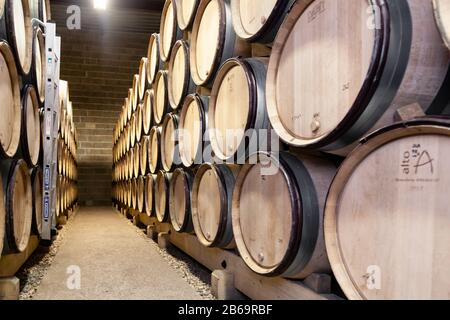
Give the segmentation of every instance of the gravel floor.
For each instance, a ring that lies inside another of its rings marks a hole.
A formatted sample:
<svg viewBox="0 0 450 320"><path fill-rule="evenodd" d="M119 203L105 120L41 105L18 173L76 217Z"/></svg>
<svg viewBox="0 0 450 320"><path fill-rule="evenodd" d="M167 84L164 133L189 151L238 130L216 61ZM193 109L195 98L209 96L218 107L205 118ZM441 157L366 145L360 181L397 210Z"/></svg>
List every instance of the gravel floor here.
<svg viewBox="0 0 450 320"><path fill-rule="evenodd" d="M147 237L142 229L136 227L136 232L149 243L178 274L205 299L215 300L211 290L211 272L205 268L176 248L172 247L168 250L160 249L156 243ZM71 226L73 217L64 228L60 230L57 239L50 248L48 254L38 249L30 258L18 273L17 276L20 280L21 286L20 300L31 300L36 292L49 267L50 267L58 251L60 246L64 243L65 235ZM132 222L119 214L128 224L132 225Z"/></svg>
<svg viewBox="0 0 450 320"><path fill-rule="evenodd" d="M187 255L175 247L173 246L167 250L159 248L157 243L147 237L146 230L136 227L136 232L150 244L165 260L179 274L188 282L190 286L194 288L204 299L216 300L211 291L211 272ZM126 220L128 224L134 226L132 222L124 217L122 214L118 214Z"/></svg>
<svg viewBox="0 0 450 320"><path fill-rule="evenodd" d="M62 229L58 231L58 236L49 249L48 252L44 252L39 248L35 251L20 270L16 276L20 279L20 293L19 300L31 300L36 291L58 252L60 246L64 243L65 235L69 229L76 215L76 213Z"/></svg>

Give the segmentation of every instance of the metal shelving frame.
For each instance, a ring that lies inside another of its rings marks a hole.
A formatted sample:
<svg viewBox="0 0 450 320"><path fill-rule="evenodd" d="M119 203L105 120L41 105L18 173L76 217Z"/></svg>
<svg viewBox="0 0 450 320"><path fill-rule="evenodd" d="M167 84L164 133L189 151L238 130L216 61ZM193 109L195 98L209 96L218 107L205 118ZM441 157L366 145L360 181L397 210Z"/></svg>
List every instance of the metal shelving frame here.
<svg viewBox="0 0 450 320"><path fill-rule="evenodd" d="M58 126L60 119L60 112L59 108L60 104L59 91L60 69L61 38L56 36L56 24L52 23L46 23L46 89L46 94L44 116L44 137L43 146L44 150L43 157L43 191L44 189L43 203L42 240L51 242L53 233L56 229L56 213L57 179L58 175L57 168L58 150L57 146L58 138Z"/></svg>

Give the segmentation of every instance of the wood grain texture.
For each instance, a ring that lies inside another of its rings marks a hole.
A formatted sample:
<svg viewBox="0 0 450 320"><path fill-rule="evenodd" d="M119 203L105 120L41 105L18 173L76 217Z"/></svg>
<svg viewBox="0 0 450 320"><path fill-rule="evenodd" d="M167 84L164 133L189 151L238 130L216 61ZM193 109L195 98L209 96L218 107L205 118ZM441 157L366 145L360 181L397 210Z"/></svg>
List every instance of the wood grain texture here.
<svg viewBox="0 0 450 320"><path fill-rule="evenodd" d="M443 39L447 47L450 49L450 2L445 0L433 0L434 9L435 13L436 21L440 31Z"/></svg>
<svg viewBox="0 0 450 320"><path fill-rule="evenodd" d="M237 0L231 2L232 6L233 20L233 24L236 32L241 38L245 39L250 38L258 33L263 28L279 0L266 0L262 1L246 0Z"/></svg>
<svg viewBox="0 0 450 320"><path fill-rule="evenodd" d="M161 63L160 52L160 38L159 34L155 33L150 36L149 40L148 51L147 55L148 61L147 80L150 85L153 84L157 74L160 68Z"/></svg>
<svg viewBox="0 0 450 320"><path fill-rule="evenodd" d="M200 162L203 158L203 145L205 133L207 129L207 124L208 98L195 95L189 95L185 100L180 116L179 147L180 157L184 166L189 167Z"/></svg>
<svg viewBox="0 0 450 320"><path fill-rule="evenodd" d="M183 0L177 2L177 19L179 28L184 31L190 27L194 20L197 8L200 1L201 0Z"/></svg>
<svg viewBox="0 0 450 320"><path fill-rule="evenodd" d="M153 89L147 89L144 96L143 107L143 134L145 135L149 135L151 128L151 127L153 120L154 97L154 93Z"/></svg>
<svg viewBox="0 0 450 320"><path fill-rule="evenodd" d="M450 299L450 278L447 272L450 265L449 246L449 225L450 217L447 198L443 192L450 180L446 171L450 149L449 128L436 123L400 126L373 136L351 153L340 169L331 187L326 206L325 225L325 236L327 249L334 273L347 297L351 299L391 300L396 299Z"/></svg>
<svg viewBox="0 0 450 320"><path fill-rule="evenodd" d="M2 84L0 91L4 107L4 113L0 119L0 134L1 152L5 156L13 157L14 156L18 148L20 140L20 134L21 108L20 95L19 80L16 65L14 61L14 57L10 48L5 41L0 44L0 81Z"/></svg>
<svg viewBox="0 0 450 320"><path fill-rule="evenodd" d="M168 88L168 71L159 71L156 77L154 88L155 92L155 96L154 111L153 118L156 124L161 124L164 118L165 114L169 111Z"/></svg>

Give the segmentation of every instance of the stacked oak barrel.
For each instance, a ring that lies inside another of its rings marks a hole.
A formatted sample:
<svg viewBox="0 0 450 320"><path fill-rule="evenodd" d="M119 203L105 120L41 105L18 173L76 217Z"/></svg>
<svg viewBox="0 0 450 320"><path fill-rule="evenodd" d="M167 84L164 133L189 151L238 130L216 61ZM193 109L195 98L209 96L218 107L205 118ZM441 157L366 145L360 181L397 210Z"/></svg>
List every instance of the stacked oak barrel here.
<svg viewBox="0 0 450 320"><path fill-rule="evenodd" d="M11 0L2 2L0 9L0 93L1 107L0 130L0 254L4 255L26 251L31 234L41 235L42 229L42 197L43 193L42 170L42 156L41 109L44 105L45 99L45 32L43 25L47 18L46 12L48 7L43 1Z"/></svg>
<svg viewBox="0 0 450 320"><path fill-rule="evenodd" d="M78 190L77 183L78 179L77 162L77 153L78 137L75 125L73 119L73 113L72 102L70 101L69 86L67 81L60 80L60 119L58 129L58 140L57 144L58 154L58 170L57 187L56 214L58 218L68 217L69 211L74 209L77 205L78 195Z"/></svg>
<svg viewBox="0 0 450 320"><path fill-rule="evenodd" d="M170 222L177 232L194 233L204 246L236 250L250 269L263 276L303 279L314 273L333 273L346 296L352 299L448 298L450 257L450 212L445 191L450 182L447 171L450 154L450 121L441 115L449 113L450 7L447 0L396 0L380 1L358 0L262 0L167 0L162 15L160 33L151 35L147 57L142 59L139 74L135 76L114 131L113 201L118 207L156 216L159 222Z"/></svg>

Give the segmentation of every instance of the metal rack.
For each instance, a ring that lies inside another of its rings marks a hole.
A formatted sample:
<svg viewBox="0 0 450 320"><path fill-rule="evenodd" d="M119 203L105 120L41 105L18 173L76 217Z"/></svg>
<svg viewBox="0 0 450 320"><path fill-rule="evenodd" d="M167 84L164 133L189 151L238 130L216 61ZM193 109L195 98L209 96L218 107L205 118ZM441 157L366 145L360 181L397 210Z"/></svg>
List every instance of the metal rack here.
<svg viewBox="0 0 450 320"><path fill-rule="evenodd" d="M59 98L60 62L61 42L61 38L56 36L56 24L52 23L46 23L46 95L44 115L44 139L43 146L44 150L43 163L43 188L44 192L43 203L43 221L42 241L51 241L53 230L56 230L56 218L57 174L57 154L58 126L60 119Z"/></svg>

